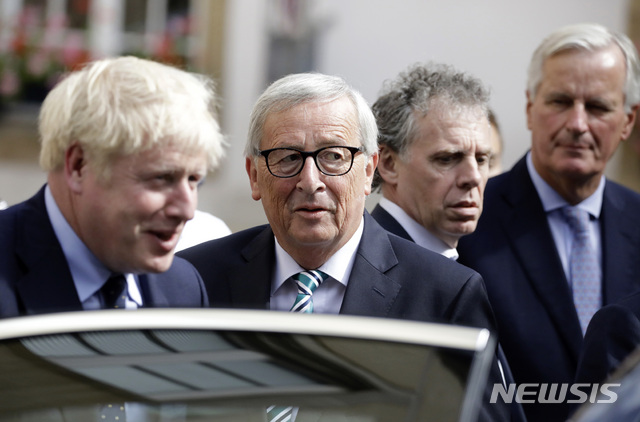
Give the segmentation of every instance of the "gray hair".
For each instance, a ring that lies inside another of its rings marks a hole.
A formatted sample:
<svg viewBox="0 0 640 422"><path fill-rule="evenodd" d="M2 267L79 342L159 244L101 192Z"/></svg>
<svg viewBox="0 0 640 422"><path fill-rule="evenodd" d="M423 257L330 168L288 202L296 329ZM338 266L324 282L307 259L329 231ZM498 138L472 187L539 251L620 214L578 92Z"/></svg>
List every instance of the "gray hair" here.
<svg viewBox="0 0 640 422"><path fill-rule="evenodd" d="M626 60L626 80L624 90L626 112L630 112L632 106L640 103L640 67L637 50L629 38L625 35L611 30L599 24L583 23L563 27L555 31L546 37L534 52L528 69L527 90L532 98L534 97L543 77L543 67L546 59L560 52L572 49L580 49L588 51L597 51L616 44L621 50Z"/></svg>
<svg viewBox="0 0 640 422"><path fill-rule="evenodd" d="M426 64L415 64L399 74L395 79L385 82L381 94L372 107L379 129L378 141L380 145L384 145L401 155L405 155L416 135L415 130L418 118L426 115L430 110L431 106L437 102L437 109L444 105L451 111L466 109L480 109L484 115L488 115L489 91L479 79L460 71L449 65L430 62ZM376 169L372 185L374 189L380 186L384 181Z"/></svg>
<svg viewBox="0 0 640 422"><path fill-rule="evenodd" d="M39 128L41 144L40 163L43 169L49 171L61 168L64 164L65 150L76 141L83 147L99 174L105 179L110 177L109 164L112 157L119 155L130 155L161 145L177 145L185 150L202 151L207 154L209 169L215 168L223 154L224 139L216 119L216 98L212 81L208 78L155 62L133 57L120 57L95 61L68 75L48 94L43 103L39 118Z"/></svg>
<svg viewBox="0 0 640 422"><path fill-rule="evenodd" d="M378 131L375 120L368 104L361 94L350 86L342 78L318 73L301 73L286 76L272 83L259 98L255 104L251 116L247 142L245 150L245 157L258 157L262 138L265 121L270 114L288 110L300 104L310 102L328 102L345 97L349 98L354 106L354 111L358 123L357 132L366 156L370 156L378 151L377 140Z"/></svg>

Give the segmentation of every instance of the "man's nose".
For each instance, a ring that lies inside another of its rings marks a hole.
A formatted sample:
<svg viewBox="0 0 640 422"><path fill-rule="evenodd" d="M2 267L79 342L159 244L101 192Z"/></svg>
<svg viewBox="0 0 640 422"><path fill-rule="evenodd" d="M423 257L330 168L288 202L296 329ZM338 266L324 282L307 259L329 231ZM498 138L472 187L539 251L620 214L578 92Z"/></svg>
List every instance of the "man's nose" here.
<svg viewBox="0 0 640 422"><path fill-rule="evenodd" d="M568 118L566 124L567 129L573 133L578 134L585 133L588 129L588 114L583 104L576 103L569 112Z"/></svg>
<svg viewBox="0 0 640 422"><path fill-rule="evenodd" d="M460 163L461 169L458 179L458 184L461 188L470 189L474 188L480 185L483 179L483 175L481 171L480 166L475 157L469 157Z"/></svg>
<svg viewBox="0 0 640 422"><path fill-rule="evenodd" d="M312 193L325 186L321 178L321 173L315 163L313 157L307 157L303 163L303 167L300 172L298 176L299 179L297 184L297 188L304 191L308 193Z"/></svg>
<svg viewBox="0 0 640 422"><path fill-rule="evenodd" d="M197 204L197 195L198 191L197 187L186 178L175 186L170 195L166 209L166 213L168 216L178 218L185 221L193 218Z"/></svg>

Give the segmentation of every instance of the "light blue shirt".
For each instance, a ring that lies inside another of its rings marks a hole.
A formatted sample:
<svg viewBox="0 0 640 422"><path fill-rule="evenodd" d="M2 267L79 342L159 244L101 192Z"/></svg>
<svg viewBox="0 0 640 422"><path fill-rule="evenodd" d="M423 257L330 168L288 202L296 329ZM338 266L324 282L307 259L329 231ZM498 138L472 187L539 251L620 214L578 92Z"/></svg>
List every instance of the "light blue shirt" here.
<svg viewBox="0 0 640 422"><path fill-rule="evenodd" d="M562 263L567 280L570 280L569 259L573 241L573 236L571 228L562 213L561 208L571 205L563 198L548 184L542 178L536 170L533 164L530 151L526 158L527 167L533 183L542 203L553 238ZM594 193L575 206L590 213L589 240L597 255L601 274L602 274L602 255L600 221L599 219L602 207L603 197L606 179L602 176L598 187Z"/></svg>
<svg viewBox="0 0 640 422"><path fill-rule="evenodd" d="M102 309L102 300L99 290L111 275L111 271L105 267L76 234L62 214L54 199L48 184L45 189L45 203L47 212L57 238L61 246L69 267L80 302L85 310ZM134 309L143 305L135 274L126 274L128 295L126 309Z"/></svg>
<svg viewBox="0 0 640 422"><path fill-rule="evenodd" d="M397 220L398 222L409 235L415 243L431 251L435 252L453 260L457 260L459 256L456 248L452 248L407 214L401 207L384 197L382 197L378 204Z"/></svg>
<svg viewBox="0 0 640 422"><path fill-rule="evenodd" d="M363 234L364 219L362 219L358 228L350 240L325 263L317 269L331 276L321 284L313 294L314 313L325 313L338 314L340 310L348 282L355 260L357 250ZM290 277L305 270L285 251L275 238L276 264L272 278L270 308L272 310L289 311L294 303L297 295L297 285Z"/></svg>

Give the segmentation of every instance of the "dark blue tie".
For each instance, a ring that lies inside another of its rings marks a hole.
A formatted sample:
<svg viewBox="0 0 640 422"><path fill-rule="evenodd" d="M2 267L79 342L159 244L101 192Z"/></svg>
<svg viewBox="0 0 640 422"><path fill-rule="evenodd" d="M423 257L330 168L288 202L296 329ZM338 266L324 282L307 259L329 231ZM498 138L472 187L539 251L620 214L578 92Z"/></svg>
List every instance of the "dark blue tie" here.
<svg viewBox="0 0 640 422"><path fill-rule="evenodd" d="M105 283L101 289L101 293L104 301L104 308L111 309L109 308L125 309L126 305L126 297L127 293L126 288L127 284L124 275L120 274L116 274L111 276Z"/></svg>
<svg viewBox="0 0 640 422"><path fill-rule="evenodd" d="M124 403L116 403L103 406L100 415L100 421L111 422L126 422L126 414L125 410Z"/></svg>

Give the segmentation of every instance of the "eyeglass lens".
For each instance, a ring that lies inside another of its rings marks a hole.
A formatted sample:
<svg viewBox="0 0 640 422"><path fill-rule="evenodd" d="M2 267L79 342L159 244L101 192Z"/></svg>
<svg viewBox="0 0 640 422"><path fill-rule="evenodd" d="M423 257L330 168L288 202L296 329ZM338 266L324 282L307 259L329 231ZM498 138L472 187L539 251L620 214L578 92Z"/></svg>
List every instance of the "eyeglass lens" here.
<svg viewBox="0 0 640 422"><path fill-rule="evenodd" d="M271 150L267 156L267 164L270 170L274 175L282 177L289 177L298 174L304 165L306 156L313 156L317 167L323 173L327 175L340 175L344 174L350 170L353 160L353 153L348 147L329 147L320 149L311 153L305 153L292 149L288 149L284 148Z"/></svg>

